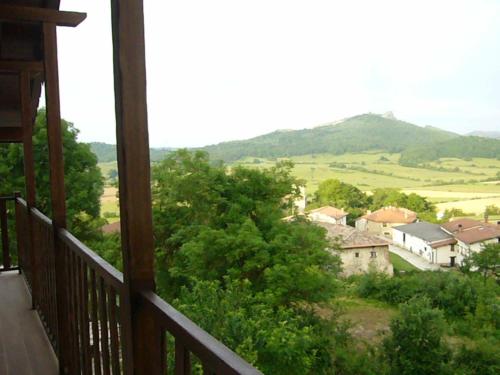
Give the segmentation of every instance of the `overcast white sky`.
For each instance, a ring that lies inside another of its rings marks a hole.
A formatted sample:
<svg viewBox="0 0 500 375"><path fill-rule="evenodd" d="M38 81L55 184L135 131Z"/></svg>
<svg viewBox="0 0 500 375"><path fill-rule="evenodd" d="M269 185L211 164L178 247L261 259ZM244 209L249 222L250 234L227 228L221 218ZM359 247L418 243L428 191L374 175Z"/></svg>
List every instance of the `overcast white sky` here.
<svg viewBox="0 0 500 375"><path fill-rule="evenodd" d="M462 133L472 130L500 130L500 0L441 0L437 1L335 0L144 0L145 10L150 146L181 147L198 146L236 139L242 139L281 129L301 129L368 112L380 113L391 110L398 118L421 125L432 125ZM59 47L62 115L81 129L80 140L115 143L115 131L109 1L97 0L62 0L61 9L88 12L88 19L75 29L59 28Z"/></svg>

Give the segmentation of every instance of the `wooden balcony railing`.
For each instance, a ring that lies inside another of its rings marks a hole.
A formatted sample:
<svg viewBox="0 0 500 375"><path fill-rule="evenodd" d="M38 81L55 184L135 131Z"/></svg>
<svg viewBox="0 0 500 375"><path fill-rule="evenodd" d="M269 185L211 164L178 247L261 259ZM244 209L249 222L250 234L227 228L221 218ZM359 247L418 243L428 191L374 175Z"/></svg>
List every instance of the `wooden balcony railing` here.
<svg viewBox="0 0 500 375"><path fill-rule="evenodd" d="M6 196L0 197L0 229L1 247L2 251L0 261L1 265L0 272L7 271L18 270L20 266L13 265L13 261L16 262L17 254L12 254L13 247L11 241L11 234L9 229L9 225L8 204L15 201L16 196Z"/></svg>
<svg viewBox="0 0 500 375"><path fill-rule="evenodd" d="M56 275L55 256L64 258L66 287L63 292L67 302L66 314L69 324L69 369L70 374L132 374L133 370L127 367L127 356L130 351L131 341L127 340L123 322L127 321L126 310L122 306L126 291L122 274L64 229L54 233L51 220L35 209L29 209L24 199L12 197L15 201L16 223L20 269L34 297L34 304L41 318L48 336L56 352L61 351L60 342L57 334L58 316L56 289ZM153 292L143 292L136 303L140 304L148 318L158 329L159 347L141 349L147 351L158 351L159 365L157 374L189 374L193 373L214 374L260 374L260 372L172 307ZM54 235L62 245L57 254L54 244Z"/></svg>

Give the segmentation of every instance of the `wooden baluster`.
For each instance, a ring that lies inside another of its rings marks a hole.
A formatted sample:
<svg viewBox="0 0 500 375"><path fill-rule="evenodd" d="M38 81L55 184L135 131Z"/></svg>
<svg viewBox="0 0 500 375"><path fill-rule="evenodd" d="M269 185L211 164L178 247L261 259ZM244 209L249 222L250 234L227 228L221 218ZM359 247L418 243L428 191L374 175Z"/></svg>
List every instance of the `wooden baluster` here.
<svg viewBox="0 0 500 375"><path fill-rule="evenodd" d="M109 332L107 306L107 298L104 281L100 276L99 281L99 312L101 331L101 348L103 363L103 375L110 375L110 356L109 349L110 345L109 340Z"/></svg>
<svg viewBox="0 0 500 375"><path fill-rule="evenodd" d="M99 307L97 301L97 290L96 275L95 270L92 269L90 272L90 286L91 308L92 334L93 361L94 367L94 375L101 375L101 355L99 347L100 341L99 329L98 312Z"/></svg>
<svg viewBox="0 0 500 375"><path fill-rule="evenodd" d="M108 301L109 311L109 319L111 342L111 360L113 375L117 375L120 374L120 358L119 351L120 351L118 335L118 327L116 307L116 294L113 288L109 287Z"/></svg>
<svg viewBox="0 0 500 375"><path fill-rule="evenodd" d="M3 269L6 270L10 269L11 265L10 252L9 245L10 247L9 240L8 231L7 218L6 199L0 199L0 227L1 235L2 251Z"/></svg>
<svg viewBox="0 0 500 375"><path fill-rule="evenodd" d="M191 369L190 354L187 348L177 338L175 341L175 375L186 375L191 374Z"/></svg>
<svg viewBox="0 0 500 375"><path fill-rule="evenodd" d="M81 290L82 294L80 304L81 302L82 319L83 329L82 336L84 359L84 375L92 375L92 368L91 364L92 360L92 355L90 349L89 319L89 315L88 308L89 304L88 281L88 277L87 266L85 262L81 259L80 268Z"/></svg>

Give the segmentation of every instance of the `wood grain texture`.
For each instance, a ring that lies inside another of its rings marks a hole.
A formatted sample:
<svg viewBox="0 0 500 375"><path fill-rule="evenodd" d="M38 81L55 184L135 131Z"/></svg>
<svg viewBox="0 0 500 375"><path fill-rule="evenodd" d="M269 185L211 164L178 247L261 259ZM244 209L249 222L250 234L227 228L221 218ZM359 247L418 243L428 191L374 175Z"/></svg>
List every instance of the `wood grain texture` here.
<svg viewBox="0 0 500 375"><path fill-rule="evenodd" d="M158 374L161 370L161 339L160 330L139 303L138 292L146 290L155 291L154 272L154 253L151 199L149 147L148 132L147 111L143 0L112 0L111 4L116 125L121 233L125 289L122 301L122 336L124 347L124 369L127 374Z"/></svg>
<svg viewBox="0 0 500 375"><path fill-rule="evenodd" d="M58 369L57 360L37 314L31 307L30 297L22 276L14 272L0 274L0 300L2 304L0 310L0 352L0 375L35 375L39 374L50 375L58 375Z"/></svg>

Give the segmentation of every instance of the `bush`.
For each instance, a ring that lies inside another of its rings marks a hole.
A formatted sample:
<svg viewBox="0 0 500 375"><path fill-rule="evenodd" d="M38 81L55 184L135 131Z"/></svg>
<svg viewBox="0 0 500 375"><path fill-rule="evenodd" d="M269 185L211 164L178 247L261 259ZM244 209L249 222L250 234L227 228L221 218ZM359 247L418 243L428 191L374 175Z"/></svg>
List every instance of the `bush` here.
<svg viewBox="0 0 500 375"><path fill-rule="evenodd" d="M446 325L441 311L432 308L430 301L426 298L414 298L400 306L400 315L391 321L391 335L383 340L383 348L390 367L390 373L396 375L444 374L451 373L447 364L449 356L449 350L443 342L444 329Z"/></svg>

